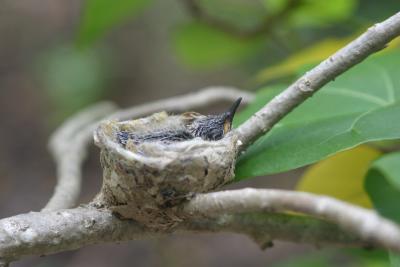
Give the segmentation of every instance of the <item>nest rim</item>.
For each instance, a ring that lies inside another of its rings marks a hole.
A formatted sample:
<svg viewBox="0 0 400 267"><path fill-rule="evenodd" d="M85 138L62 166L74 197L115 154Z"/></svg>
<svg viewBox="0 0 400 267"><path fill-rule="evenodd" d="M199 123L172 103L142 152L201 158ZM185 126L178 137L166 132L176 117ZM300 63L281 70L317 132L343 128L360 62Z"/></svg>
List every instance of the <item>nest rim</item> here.
<svg viewBox="0 0 400 267"><path fill-rule="evenodd" d="M211 147L222 148L225 150L237 150L237 148L241 143L233 131L229 132L223 139L213 141L204 140L199 137L192 139L169 144L163 144L160 142L145 142L141 145L157 146L163 148L161 153L157 155L151 155L138 153L122 146L119 142L115 140L115 132L120 129L112 129L111 134L107 133L104 128L109 125L118 126L118 127L126 123L129 123L129 120L121 121L105 120L100 123L94 132L94 143L102 150L108 150L108 153L111 152L129 161L137 161L152 165L159 165L161 160L165 161L166 157L166 153L170 152L170 156L175 153L174 159L185 154L198 147L206 149Z"/></svg>

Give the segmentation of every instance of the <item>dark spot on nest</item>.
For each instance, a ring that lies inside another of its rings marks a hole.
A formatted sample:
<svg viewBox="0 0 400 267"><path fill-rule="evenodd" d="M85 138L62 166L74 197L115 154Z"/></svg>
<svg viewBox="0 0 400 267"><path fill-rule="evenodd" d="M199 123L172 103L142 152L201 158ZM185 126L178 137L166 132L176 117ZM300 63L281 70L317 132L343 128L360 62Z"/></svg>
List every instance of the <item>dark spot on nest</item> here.
<svg viewBox="0 0 400 267"><path fill-rule="evenodd" d="M165 189L161 189L160 192L163 198L166 200L173 198L176 196L176 191L174 189L170 188L163 188Z"/></svg>
<svg viewBox="0 0 400 267"><path fill-rule="evenodd" d="M178 192L173 188L165 188L160 190L160 194L162 195L164 202L162 206L162 208L169 208L177 205L181 203L186 200L187 196L187 194L183 194Z"/></svg>

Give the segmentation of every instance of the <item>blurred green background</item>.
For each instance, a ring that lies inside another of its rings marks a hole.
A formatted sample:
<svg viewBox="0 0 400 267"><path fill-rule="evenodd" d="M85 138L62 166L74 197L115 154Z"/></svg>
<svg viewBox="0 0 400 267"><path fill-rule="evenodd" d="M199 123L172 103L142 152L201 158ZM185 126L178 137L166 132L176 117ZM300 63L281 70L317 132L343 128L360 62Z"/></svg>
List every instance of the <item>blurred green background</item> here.
<svg viewBox="0 0 400 267"><path fill-rule="evenodd" d="M47 139L53 130L76 111L99 100L111 100L124 107L192 91L211 85L230 85L252 91L274 84L287 83L293 80L301 66L320 61L341 47L369 26L399 11L399 0L341 0L329 1L307 0L104 0L68 1L38 0L3 0L0 4L0 153L0 217L41 209L49 198L55 183L55 168L46 148ZM228 234L212 235L180 235L157 240L134 241L129 243L92 246L73 252L67 252L39 259L35 258L16 262L14 266L244 266L388 266L387 254L379 251L368 253L358 250L319 250L309 246L278 242L274 248L262 251L247 237ZM299 169L286 173L242 181L228 188L247 186L281 188L293 188L304 169ZM101 176L97 149L93 147L88 162L85 166L82 202L88 202L100 188ZM222 108L215 106L202 112L214 112Z"/></svg>

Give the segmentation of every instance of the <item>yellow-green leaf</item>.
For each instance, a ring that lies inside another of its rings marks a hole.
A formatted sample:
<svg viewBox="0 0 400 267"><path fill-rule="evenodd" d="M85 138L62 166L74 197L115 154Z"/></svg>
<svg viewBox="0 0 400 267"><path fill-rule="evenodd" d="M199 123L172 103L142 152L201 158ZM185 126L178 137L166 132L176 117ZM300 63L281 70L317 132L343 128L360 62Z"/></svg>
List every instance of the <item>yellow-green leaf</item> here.
<svg viewBox="0 0 400 267"><path fill-rule="evenodd" d="M293 73L297 70L302 66L309 63L313 63L321 60L327 57L349 42L352 38L344 38L340 39L328 38L309 47L295 54L278 64L274 66L269 67L261 71L257 74L256 79L260 82L265 82L274 79L286 76Z"/></svg>
<svg viewBox="0 0 400 267"><path fill-rule="evenodd" d="M364 178L372 161L382 154L377 150L367 146L358 146L359 147L339 153L324 160L314 165L307 170L297 185L297 190L326 195L330 196L365 207L372 207L371 201L364 189Z"/></svg>
<svg viewBox="0 0 400 267"><path fill-rule="evenodd" d="M303 0L302 3L291 15L288 19L291 24L299 27L312 26L310 27L321 26L326 26L330 24L335 22L344 20L350 17L353 13L357 6L358 1L354 0L338 0L332 1L310 0Z"/></svg>
<svg viewBox="0 0 400 267"><path fill-rule="evenodd" d="M299 52L292 55L278 64L273 66L268 67L260 71L256 76L256 81L261 82L266 82L275 79L287 76L292 74L299 70L303 66L309 64L318 62L323 60L328 57L347 44L352 40L358 36L359 34L344 38L328 38L321 41ZM389 47L383 51L387 51L400 45L400 37L390 43Z"/></svg>

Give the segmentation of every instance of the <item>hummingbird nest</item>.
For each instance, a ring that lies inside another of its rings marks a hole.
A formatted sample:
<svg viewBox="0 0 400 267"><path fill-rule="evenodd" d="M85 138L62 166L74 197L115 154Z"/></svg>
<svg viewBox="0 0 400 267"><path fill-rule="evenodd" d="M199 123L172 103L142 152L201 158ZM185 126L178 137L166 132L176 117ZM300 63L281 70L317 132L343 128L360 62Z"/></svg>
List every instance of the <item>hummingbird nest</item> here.
<svg viewBox="0 0 400 267"><path fill-rule="evenodd" d="M217 140L205 140L200 137L188 138L183 130L187 128L187 118L182 115L169 115L165 112L160 112L144 118L127 121L106 121L100 124L94 135L96 145L101 148L101 162L103 169L103 183L101 192L96 200L123 218L133 219L152 229L165 231L171 229L184 219L177 205L191 198L194 194L207 192L217 189L233 179L235 163L240 142L232 132Z"/></svg>

